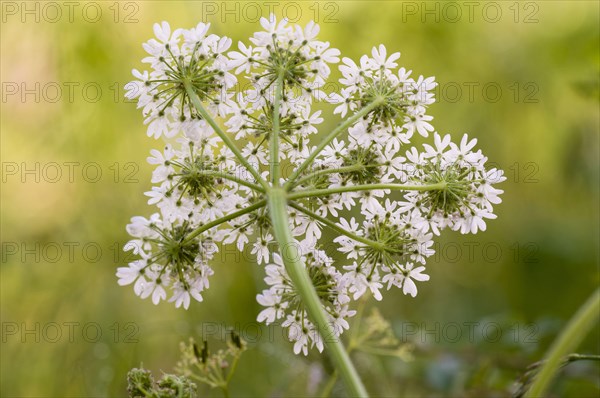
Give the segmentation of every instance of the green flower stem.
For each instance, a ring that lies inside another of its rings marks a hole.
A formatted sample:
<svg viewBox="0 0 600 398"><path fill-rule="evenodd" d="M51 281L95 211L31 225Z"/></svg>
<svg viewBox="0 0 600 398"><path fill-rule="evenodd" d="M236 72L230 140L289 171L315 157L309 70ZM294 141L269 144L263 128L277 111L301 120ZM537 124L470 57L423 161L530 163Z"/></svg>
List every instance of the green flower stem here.
<svg viewBox="0 0 600 398"><path fill-rule="evenodd" d="M381 102L385 100L383 97L382 99L374 101L360 110L352 116L347 119L332 131L329 135L324 138L313 152L309 156L292 174L284 186L287 191L296 179L307 167L311 165L316 157L333 139L346 130L361 118L368 114L373 109L380 105Z"/></svg>
<svg viewBox="0 0 600 398"><path fill-rule="evenodd" d="M192 84L190 81L186 80L184 84L187 93L195 108L200 114L209 124L223 141L227 147L231 150L243 166L252 174L256 181L266 189L268 188L268 185L260 175L258 171L252 166L242 154L230 137L225 133L204 108L197 94L194 92Z"/></svg>
<svg viewBox="0 0 600 398"><path fill-rule="evenodd" d="M264 193L265 191L263 187L248 181L244 180L233 175L228 173L207 170L197 173L200 175L209 176L226 179L248 187L260 193Z"/></svg>
<svg viewBox="0 0 600 398"><path fill-rule="evenodd" d="M273 186L278 186L279 184L280 167L279 148L280 120L280 105L284 87L283 86L283 74L279 73L276 83L275 92L275 98L273 106L273 131L271 132L270 147L271 169L270 167L271 175L271 181Z"/></svg>
<svg viewBox="0 0 600 398"><path fill-rule="evenodd" d="M296 203L292 202L288 202L289 206L293 207L303 213L329 227L333 230L350 238L354 240L376 248L383 248L383 245L380 243L357 235L344 229L333 222L309 210L304 208Z"/></svg>
<svg viewBox="0 0 600 398"><path fill-rule="evenodd" d="M560 366L564 356L577 348L577 347L590 330L598 321L600 314L600 289L597 289L570 320L559 336L554 342L549 350L541 369L535 378L530 388L525 395L526 398L543 397L546 391Z"/></svg>
<svg viewBox="0 0 600 398"><path fill-rule="evenodd" d="M231 213L225 216L201 226L196 229L189 234L186 238L182 244L187 244L199 235L207 230L223 223L234 219L258 209L266 205L266 200L263 199L250 206L247 207L236 212Z"/></svg>
<svg viewBox="0 0 600 398"><path fill-rule="evenodd" d="M333 389L336 383L338 378L338 373L336 369L330 377L327 383L323 389L320 394L320 397L324 398L328 398L330 396Z"/></svg>
<svg viewBox="0 0 600 398"><path fill-rule="evenodd" d="M290 200L309 197L315 197L326 196L332 194L347 192L381 190L420 191L441 190L447 187L446 181L434 184L426 185L415 185L393 184L372 184L366 185L344 186L326 189L308 190L304 190L290 193L288 197Z"/></svg>
<svg viewBox="0 0 600 398"><path fill-rule="evenodd" d="M570 363L583 360L596 361L600 361L600 355L588 354L571 354L566 357L565 361L566 363Z"/></svg>
<svg viewBox="0 0 600 398"><path fill-rule="evenodd" d="M229 384L229 383L237 368L237 365L239 361L240 356L238 355L236 355L233 360L233 362L228 373L225 381L228 386Z"/></svg>
<svg viewBox="0 0 600 398"><path fill-rule="evenodd" d="M269 207L273 229L285 267L307 310L309 316L320 332L332 361L344 380L351 396L368 397L367 392L342 343L335 335L304 265L300 258L297 246L290 232L286 195L284 190L280 188L272 188L268 194Z"/></svg>
<svg viewBox="0 0 600 398"><path fill-rule="evenodd" d="M358 171L364 168L378 167L382 165L367 165L355 164L355 165L340 167L339 168L325 169L312 172L310 175L306 176L295 181L289 188L290 189L306 182L308 182L314 178L330 174L337 173L342 173L349 172Z"/></svg>
<svg viewBox="0 0 600 398"><path fill-rule="evenodd" d="M225 398L229 398L229 394L228 387L226 386L222 386L221 389L223 392Z"/></svg>

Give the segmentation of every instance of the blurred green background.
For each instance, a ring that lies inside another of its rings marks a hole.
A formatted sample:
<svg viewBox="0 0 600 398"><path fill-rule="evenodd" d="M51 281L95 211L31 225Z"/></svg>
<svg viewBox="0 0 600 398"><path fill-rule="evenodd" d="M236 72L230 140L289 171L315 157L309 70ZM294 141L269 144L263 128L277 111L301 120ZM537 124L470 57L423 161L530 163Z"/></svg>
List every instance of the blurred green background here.
<svg viewBox="0 0 600 398"><path fill-rule="evenodd" d="M242 2L152 1L124 2L2 2L1 49L1 145L2 167L1 219L1 314L2 330L0 391L1 397L124 397L127 370L142 363L156 374L172 371L179 355L178 342L208 331L215 348L224 343L214 332L235 326L250 342L231 385L233 396L307 396L319 394L332 369L320 356L295 357L279 328L257 327L255 294L263 289L263 273L251 259L229 252L225 262L214 264L215 274L203 303L193 303L188 312L166 303L156 306L135 296L132 288L116 285L115 268L128 262L120 247L128 240L124 228L131 216L151 214L143 193L150 189L151 167L145 163L149 150L163 145L147 137L140 112L122 97L132 68L142 68L142 42L152 37L152 23L167 19L173 28L190 27L202 20L212 21L212 32L245 41L258 27L256 11L268 16L269 7L303 23L315 18L322 28L320 36L355 60L379 43L402 53L400 64L439 81L438 102L430 108L436 129L457 139L465 132L479 139L478 147L507 174L502 203L486 232L468 237L446 231L438 242L438 254L428 265L431 282L421 284L416 299L391 290L377 306L393 326L397 336L412 347L413 361L359 354L353 356L370 392L382 396L510 396L511 386L528 364L539 360L566 321L599 284L599 3L595 1L475 2L470 3L371 1ZM553 396L598 396L600 389L599 365L581 362L569 366L552 388ZM597 326L578 351L600 354L600 333ZM326 118L322 131L338 123L338 116ZM343 394L343 385L336 385L334 395ZM202 387L202 394L221 396Z"/></svg>

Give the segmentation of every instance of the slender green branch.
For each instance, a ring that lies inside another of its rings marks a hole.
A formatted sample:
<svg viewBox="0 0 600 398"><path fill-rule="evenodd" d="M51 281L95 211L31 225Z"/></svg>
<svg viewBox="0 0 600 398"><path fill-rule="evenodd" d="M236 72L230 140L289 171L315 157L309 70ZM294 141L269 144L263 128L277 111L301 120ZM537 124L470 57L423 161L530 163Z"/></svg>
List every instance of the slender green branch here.
<svg viewBox="0 0 600 398"><path fill-rule="evenodd" d="M570 363L578 361L600 361L600 355L590 354L571 354L566 357L565 362Z"/></svg>
<svg viewBox="0 0 600 398"><path fill-rule="evenodd" d="M185 81L184 85L187 93L195 108L200 114L209 124L223 141L225 145L229 148L244 167L251 173L258 183L268 190L268 185L260 175L258 171L252 166L242 154L235 144L231 139L220 127L204 108L197 94L196 94L190 81Z"/></svg>
<svg viewBox="0 0 600 398"><path fill-rule="evenodd" d="M278 243L284 265L290 278L301 298L310 318L318 329L328 350L330 357L346 383L350 396L367 397L367 392L340 339L335 334L312 283L305 266L302 262L298 252L298 248L291 234L289 225L288 212L285 191L279 188L271 190L268 195L270 212L274 235Z"/></svg>
<svg viewBox="0 0 600 398"><path fill-rule="evenodd" d="M354 240L373 247L378 248L383 248L383 245L380 243L357 235L344 229L326 218L322 217L315 213L293 202L287 203L292 207L327 226L333 230L350 238Z"/></svg>
<svg viewBox="0 0 600 398"><path fill-rule="evenodd" d="M330 396L333 389L337 381L338 375L337 369L336 371L335 369L333 373L330 377L327 383L321 392L319 396L323 398L327 398Z"/></svg>
<svg viewBox="0 0 600 398"><path fill-rule="evenodd" d="M521 376L516 384L517 388L513 394L513 398L523 398L540 369L547 361L545 360L541 360L531 364L527 367L525 373ZM559 369L561 369L576 361L600 361L600 355L588 354L578 354L574 353L562 358L559 365Z"/></svg>
<svg viewBox="0 0 600 398"><path fill-rule="evenodd" d="M321 141L317 147L309 156L292 174L284 186L288 190L290 186L296 179L307 167L311 165L318 154L335 138L350 127L357 121L379 105L383 99L374 101L357 112L335 128L334 130Z"/></svg>
<svg viewBox="0 0 600 398"><path fill-rule="evenodd" d="M380 165L369 165L355 164L355 165L339 167L339 168L326 169L315 171L306 176L301 178L297 180L289 187L290 189L297 186L301 185L315 178L326 175L336 173L342 173L349 172L358 171L364 168L375 167L382 166Z"/></svg>
<svg viewBox="0 0 600 398"><path fill-rule="evenodd" d="M600 289L597 289L570 320L559 336L554 342L548 352L545 360L540 371L535 378L529 390L526 392L525 397L529 398L538 397L543 397L546 391L559 368L564 356L571 351L575 350L590 330L598 321L600 314Z"/></svg>
<svg viewBox="0 0 600 398"><path fill-rule="evenodd" d="M196 229L189 234L186 238L183 243L188 243L202 233L209 229L224 223L232 220L246 214L258 209L266 205L266 200L263 199L250 206L247 207L236 212L231 213L225 216L201 226Z"/></svg>
<svg viewBox="0 0 600 398"><path fill-rule="evenodd" d="M225 398L229 398L229 393L228 386L226 385L224 385L220 387L223 392Z"/></svg>
<svg viewBox="0 0 600 398"><path fill-rule="evenodd" d="M279 73L276 83L275 92L275 98L273 106L273 131L271 132L270 149L270 159L271 165L270 169L271 173L271 182L273 186L279 186L280 164L279 144L280 124L280 104L282 97L284 88L283 85L283 74Z"/></svg>
<svg viewBox="0 0 600 398"><path fill-rule="evenodd" d="M392 190L409 191L407 190L419 191L442 190L447 186L446 181L434 184L426 185L415 185L393 184L376 184L362 185L344 186L325 189L309 190L305 190L289 193L288 198L292 200L301 198L312 197L325 196L339 193L361 191L384 190Z"/></svg>
<svg viewBox="0 0 600 398"><path fill-rule="evenodd" d="M228 173L213 171L208 170L202 171L197 173L201 175L209 176L226 179L248 187L258 192L263 193L266 191L263 187L248 181L247 181Z"/></svg>
<svg viewBox="0 0 600 398"><path fill-rule="evenodd" d="M228 385L231 380L231 379L234 374L237 367L237 365L239 361L239 355L234 357L233 362L225 380Z"/></svg>

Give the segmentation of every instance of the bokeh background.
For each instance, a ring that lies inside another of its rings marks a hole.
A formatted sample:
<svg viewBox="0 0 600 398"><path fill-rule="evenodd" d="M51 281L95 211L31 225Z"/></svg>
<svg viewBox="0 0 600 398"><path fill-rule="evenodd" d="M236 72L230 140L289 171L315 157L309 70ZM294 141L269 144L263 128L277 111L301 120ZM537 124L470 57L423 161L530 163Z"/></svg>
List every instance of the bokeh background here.
<svg viewBox="0 0 600 398"><path fill-rule="evenodd" d="M296 357L278 329L259 326L254 322L259 309L254 297L263 288L263 271L246 256L231 254L217 265L204 301L185 311L167 303L155 306L116 284L115 269L128 261L120 249L127 239L124 227L132 216L152 213L143 194L150 186L151 167L145 163L149 150L163 145L147 137L140 112L122 97L132 68L142 68L142 42L152 36L152 23L167 19L173 27L190 27L202 20L212 22L212 32L245 41L258 28L257 10L265 17L271 9L303 24L313 18L322 26L321 37L355 60L379 43L402 53L401 64L419 74L437 76L439 101L430 108L437 131L459 138L465 131L479 140L478 148L507 173L503 201L485 233L465 237L446 231L438 242L438 254L429 263L430 282L421 284L416 299L391 290L377 307L412 354L412 359L356 353L353 357L372 394L383 396L510 396L513 383L530 363L539 360L566 321L599 284L599 3L595 1L419 2L379 1L212 2L182 1L2 2L1 38L1 151L2 161L1 226L1 316L2 328L0 391L1 397L125 397L126 372L142 363L156 375L172 371L179 355L178 342L206 334L212 347L224 346L221 336L227 327L237 328L250 343L231 385L233 396L317 396L332 373L327 360L320 356ZM596 362L580 362L569 366L552 387L552 396L597 397L600 390L600 371ZM577 352L600 354L600 333L597 326ZM338 116L326 118L322 131L336 125ZM221 396L221 392L201 388L202 395ZM343 385L337 384L332 395L344 394Z"/></svg>

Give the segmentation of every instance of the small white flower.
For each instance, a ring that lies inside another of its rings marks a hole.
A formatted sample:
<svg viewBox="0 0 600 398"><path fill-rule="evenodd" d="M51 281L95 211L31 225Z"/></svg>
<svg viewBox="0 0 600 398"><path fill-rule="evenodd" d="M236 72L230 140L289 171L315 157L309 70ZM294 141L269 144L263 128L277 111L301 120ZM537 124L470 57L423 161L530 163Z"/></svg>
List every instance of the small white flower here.
<svg viewBox="0 0 600 398"><path fill-rule="evenodd" d="M373 63L375 67L380 68L391 69L397 67L397 63L395 61L400 58L400 52L392 53L388 59L387 55L387 51L384 45L380 43L379 48L375 47L372 48Z"/></svg>
<svg viewBox="0 0 600 398"><path fill-rule="evenodd" d="M424 265L413 269L413 263L408 263L401 269L404 276L403 281L403 285L402 289L404 294L409 294L413 297L415 297L417 293L417 289L416 285L413 280L420 281L426 281L431 278L427 275L422 273L425 269Z"/></svg>
<svg viewBox="0 0 600 398"><path fill-rule="evenodd" d="M268 325L283 317L285 313L285 308L287 307L287 303L281 303L281 296L275 294L270 290L266 290L261 294L257 295L257 299L258 303L268 308L261 311L258 316L257 319L258 322L264 322Z"/></svg>

